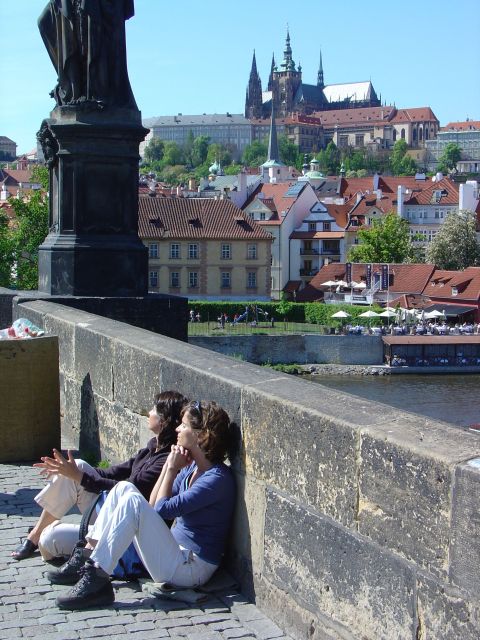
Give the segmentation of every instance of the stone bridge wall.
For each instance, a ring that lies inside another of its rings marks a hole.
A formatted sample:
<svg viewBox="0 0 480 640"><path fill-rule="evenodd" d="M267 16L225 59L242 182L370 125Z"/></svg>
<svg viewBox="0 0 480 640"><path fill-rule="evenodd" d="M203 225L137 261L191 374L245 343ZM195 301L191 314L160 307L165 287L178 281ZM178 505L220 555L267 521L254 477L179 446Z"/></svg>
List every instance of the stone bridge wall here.
<svg viewBox="0 0 480 640"><path fill-rule="evenodd" d="M86 447L99 448L111 461L128 456L147 440L146 416L155 389L176 388L190 397L214 399L223 405L242 431L242 451L235 463L239 493L230 565L240 579L245 592L286 630L299 638L380 640L476 639L480 636L480 439L477 435L315 385L118 322L48 302L40 301L21 304L15 311L16 317L25 316L59 337L64 428L71 436L76 434Z"/></svg>
<svg viewBox="0 0 480 640"><path fill-rule="evenodd" d="M256 364L276 364L280 363L289 364L324 363L340 364L379 365L383 364L383 343L381 336L360 336L352 335L342 336L316 335L309 334L280 336L270 335L245 335L210 337L189 337L189 343Z"/></svg>

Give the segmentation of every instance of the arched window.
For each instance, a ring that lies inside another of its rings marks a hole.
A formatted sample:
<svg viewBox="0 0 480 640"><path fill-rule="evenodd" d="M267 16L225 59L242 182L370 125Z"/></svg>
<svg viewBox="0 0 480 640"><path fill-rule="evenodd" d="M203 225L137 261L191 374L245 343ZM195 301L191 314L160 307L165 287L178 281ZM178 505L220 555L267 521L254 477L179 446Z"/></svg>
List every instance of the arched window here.
<svg viewBox="0 0 480 640"><path fill-rule="evenodd" d="M405 139L405 130L403 127L401 130L401 139Z"/></svg>
<svg viewBox="0 0 480 640"><path fill-rule="evenodd" d="M393 129L393 141L395 142L397 138L397 133L396 129Z"/></svg>
<svg viewBox="0 0 480 640"><path fill-rule="evenodd" d="M417 129L415 128L413 128L413 142L415 142L417 138ZM402 136L403 138L403 135Z"/></svg>
<svg viewBox="0 0 480 640"><path fill-rule="evenodd" d="M423 130L421 126L419 129L418 135L419 139L419 141L422 141L423 137Z"/></svg>
<svg viewBox="0 0 480 640"><path fill-rule="evenodd" d="M425 140L429 139L429 132L428 127L429 126L425 127Z"/></svg>

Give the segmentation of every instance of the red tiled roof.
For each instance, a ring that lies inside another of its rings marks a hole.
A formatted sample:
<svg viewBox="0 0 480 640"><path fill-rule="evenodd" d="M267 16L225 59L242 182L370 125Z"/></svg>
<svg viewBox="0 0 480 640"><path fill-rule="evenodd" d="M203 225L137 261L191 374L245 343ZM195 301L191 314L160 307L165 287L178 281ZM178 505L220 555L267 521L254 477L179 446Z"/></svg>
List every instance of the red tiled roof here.
<svg viewBox="0 0 480 640"><path fill-rule="evenodd" d="M265 224L273 224L278 225L282 224L285 216L282 216L282 212L288 212L308 183L306 181L301 191L296 196L286 196L285 194L292 185L297 185L296 180L283 183L262 183L254 190L241 209L245 210L254 200L258 199L266 205L273 213L278 214L270 220L261 221L262 226ZM258 198L259 194L263 194L263 198Z"/></svg>
<svg viewBox="0 0 480 640"><path fill-rule="evenodd" d="M480 267L469 267L463 271L457 271L435 270L428 282L424 290L424 295L428 295L432 299L450 300L451 302L463 300L480 301ZM452 287L457 287L458 291L457 295L452 295Z"/></svg>
<svg viewBox="0 0 480 640"><path fill-rule="evenodd" d="M289 280L285 286L284 285L283 291L291 293L298 290L301 286L302 282L301 280Z"/></svg>
<svg viewBox="0 0 480 640"><path fill-rule="evenodd" d="M392 293L422 293L429 279L435 268L433 264L389 264L389 270L393 277L393 282L389 289ZM340 280L345 278L346 268L344 263L331 263L322 267L318 273L310 280L310 285L319 289L322 283L331 280ZM352 265L352 279L357 282L366 280L366 264L359 264L357 263ZM373 264L373 272L380 271L380 264Z"/></svg>
<svg viewBox="0 0 480 640"><path fill-rule="evenodd" d="M470 121L451 122L444 126L440 128L440 131L459 131L476 130L480 130L480 121L476 121L468 120Z"/></svg>
<svg viewBox="0 0 480 640"><path fill-rule="evenodd" d="M5 169L0 169L0 178L2 181L7 180L10 184L12 180L17 183L30 183L32 178L32 170L17 170L9 169L3 168ZM5 174L2 176L1 174ZM8 179L11 178L11 180Z"/></svg>
<svg viewBox="0 0 480 640"><path fill-rule="evenodd" d="M345 232L341 231L321 231L316 232L314 231L310 232L306 231L294 231L290 236L291 239L340 239L345 237Z"/></svg>
<svg viewBox="0 0 480 640"><path fill-rule="evenodd" d="M314 118L319 120L324 127L331 127L337 125L342 126L364 124L367 122L372 124L377 123L386 123L390 120L391 115L395 108L391 106L385 106L383 107L369 107L361 108L339 109L315 112L313 115Z"/></svg>
<svg viewBox="0 0 480 640"><path fill-rule="evenodd" d="M144 196L139 196L139 237L144 238L201 239L264 240L271 240L272 236L229 200L218 200L203 198L163 198Z"/></svg>
<svg viewBox="0 0 480 640"><path fill-rule="evenodd" d="M416 204L421 205L434 204L434 192L438 191L442 192L441 198L438 204L447 205L458 205L459 201L459 189L458 184L447 178L444 178L437 182L427 182L423 189L416 187L410 194L406 194L405 204Z"/></svg>
<svg viewBox="0 0 480 640"><path fill-rule="evenodd" d="M438 120L433 112L430 107L421 107L415 108L398 109L397 112L391 120L392 123L408 122L429 121L438 121Z"/></svg>

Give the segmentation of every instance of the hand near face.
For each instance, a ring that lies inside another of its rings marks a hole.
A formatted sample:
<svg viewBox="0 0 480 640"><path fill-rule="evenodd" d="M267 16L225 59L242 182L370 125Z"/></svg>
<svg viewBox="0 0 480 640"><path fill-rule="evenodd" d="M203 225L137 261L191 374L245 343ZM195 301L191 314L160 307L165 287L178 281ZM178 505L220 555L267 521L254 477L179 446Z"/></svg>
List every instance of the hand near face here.
<svg viewBox="0 0 480 640"><path fill-rule="evenodd" d="M78 467L73 457L72 452L68 449L68 459L63 456L58 450L53 449L53 457L46 456L41 458L41 462L33 464L34 467L40 469L41 474L50 479L51 476L58 474L76 481L80 483L83 473Z"/></svg>
<svg viewBox="0 0 480 640"><path fill-rule="evenodd" d="M190 452L181 445L172 445L170 453L167 460L167 464L169 468L178 471L191 463L191 459Z"/></svg>

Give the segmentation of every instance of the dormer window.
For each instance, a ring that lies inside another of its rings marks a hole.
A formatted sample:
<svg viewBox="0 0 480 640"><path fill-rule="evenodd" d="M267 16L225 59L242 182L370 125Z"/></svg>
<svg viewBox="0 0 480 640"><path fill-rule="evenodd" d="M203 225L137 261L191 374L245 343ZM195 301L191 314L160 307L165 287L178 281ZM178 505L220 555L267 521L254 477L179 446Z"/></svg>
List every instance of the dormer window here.
<svg viewBox="0 0 480 640"><path fill-rule="evenodd" d="M331 231L331 223L329 222L323 222L323 231Z"/></svg>
<svg viewBox="0 0 480 640"><path fill-rule="evenodd" d="M452 286L451 291L451 295L453 296L457 296L458 294L458 288L456 286Z"/></svg>
<svg viewBox="0 0 480 640"><path fill-rule="evenodd" d="M316 231L316 222L308 222L308 231Z"/></svg>

